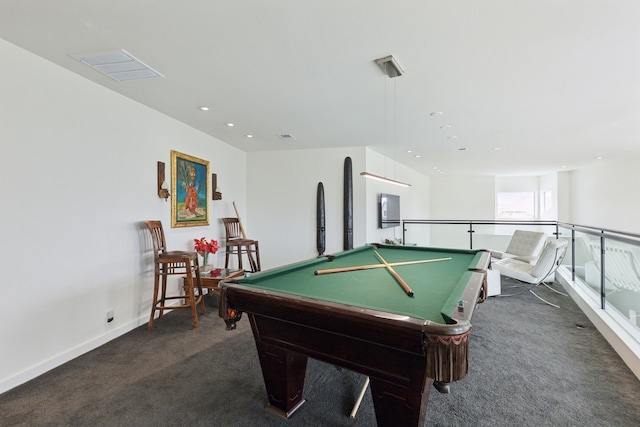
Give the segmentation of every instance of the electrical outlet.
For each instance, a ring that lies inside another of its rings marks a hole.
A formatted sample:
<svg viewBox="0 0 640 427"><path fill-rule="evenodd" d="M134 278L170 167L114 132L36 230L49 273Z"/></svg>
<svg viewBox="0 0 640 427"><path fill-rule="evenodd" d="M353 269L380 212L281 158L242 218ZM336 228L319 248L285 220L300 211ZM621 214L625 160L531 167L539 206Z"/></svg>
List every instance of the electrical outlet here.
<svg viewBox="0 0 640 427"><path fill-rule="evenodd" d="M111 323L114 319L114 314L112 309L106 312L106 320L107 324Z"/></svg>

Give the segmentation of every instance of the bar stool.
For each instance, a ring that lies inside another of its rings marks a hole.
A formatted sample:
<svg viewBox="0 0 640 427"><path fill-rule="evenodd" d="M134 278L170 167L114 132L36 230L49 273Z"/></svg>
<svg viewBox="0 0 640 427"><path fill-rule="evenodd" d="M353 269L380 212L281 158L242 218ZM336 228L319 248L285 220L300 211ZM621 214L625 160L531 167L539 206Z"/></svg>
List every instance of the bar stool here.
<svg viewBox="0 0 640 427"><path fill-rule="evenodd" d="M202 315L205 314L204 300L201 286L197 252L186 251L167 251L165 237L161 221L154 220L145 222L151 234L154 250L154 293L148 331L152 330L156 311L159 311L159 319L163 316L165 310L182 309L190 309L193 317L194 328L198 327L197 305L200 305ZM177 274L185 276L185 295L171 296L166 296L167 276ZM184 304L166 306L167 301L184 298ZM162 287L160 293L160 278L162 278ZM195 295L195 288L198 288L198 295Z"/></svg>
<svg viewBox="0 0 640 427"><path fill-rule="evenodd" d="M240 222L238 218L230 217L228 218L222 218L225 227L226 237L225 268L229 268L229 255L237 255L238 259L238 269L242 270L242 255L246 253L252 272L261 271L259 249L259 244L257 240L248 239L244 238L241 232Z"/></svg>

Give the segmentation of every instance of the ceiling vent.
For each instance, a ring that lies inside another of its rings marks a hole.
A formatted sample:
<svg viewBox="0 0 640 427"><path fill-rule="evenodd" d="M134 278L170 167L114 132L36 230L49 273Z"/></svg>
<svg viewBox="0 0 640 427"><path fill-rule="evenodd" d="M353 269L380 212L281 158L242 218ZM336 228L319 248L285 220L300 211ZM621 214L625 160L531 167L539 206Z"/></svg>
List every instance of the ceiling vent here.
<svg viewBox="0 0 640 427"><path fill-rule="evenodd" d="M80 54L70 55L74 58L88 65L98 71L119 82L144 79L163 77L159 72L148 66L124 50L111 51L89 54Z"/></svg>
<svg viewBox="0 0 640 427"><path fill-rule="evenodd" d="M294 141L297 139L292 135L287 133L284 133L279 135L279 136L283 141L292 142L290 141Z"/></svg>

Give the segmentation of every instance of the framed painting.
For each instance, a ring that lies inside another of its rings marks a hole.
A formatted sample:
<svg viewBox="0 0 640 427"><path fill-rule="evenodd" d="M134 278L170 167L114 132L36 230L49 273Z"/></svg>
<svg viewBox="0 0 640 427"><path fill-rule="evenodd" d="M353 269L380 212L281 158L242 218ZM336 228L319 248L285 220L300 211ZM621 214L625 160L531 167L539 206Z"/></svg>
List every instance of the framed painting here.
<svg viewBox="0 0 640 427"><path fill-rule="evenodd" d="M171 154L172 176L172 227L204 226L209 225L208 185L209 167L209 162L201 159L172 150Z"/></svg>

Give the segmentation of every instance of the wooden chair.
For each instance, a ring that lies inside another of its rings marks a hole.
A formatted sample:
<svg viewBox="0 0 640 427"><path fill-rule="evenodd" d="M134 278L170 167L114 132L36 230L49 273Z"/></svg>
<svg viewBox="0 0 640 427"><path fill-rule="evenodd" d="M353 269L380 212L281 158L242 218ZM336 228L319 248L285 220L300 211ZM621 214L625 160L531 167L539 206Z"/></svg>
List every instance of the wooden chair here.
<svg viewBox="0 0 640 427"><path fill-rule="evenodd" d="M193 317L194 328L198 327L197 305L200 305L202 315L206 314L205 309L200 277L197 253L188 251L167 251L165 237L161 221L154 220L145 222L151 234L154 250L154 293L148 331L152 330L156 311L159 311L159 319L163 316L165 310L182 309L190 309ZM167 276L177 274L185 276L185 295L171 296L166 296ZM169 300L184 299L184 304L166 305ZM194 295L197 287L198 294ZM160 280L162 283L160 292Z"/></svg>
<svg viewBox="0 0 640 427"><path fill-rule="evenodd" d="M229 255L237 255L238 259L238 269L242 270L242 255L246 253L252 272L261 271L259 249L259 244L257 240L248 239L243 236L239 219L234 217L228 218L222 218L225 227L226 235L225 268L229 268Z"/></svg>

